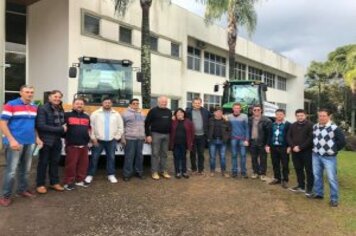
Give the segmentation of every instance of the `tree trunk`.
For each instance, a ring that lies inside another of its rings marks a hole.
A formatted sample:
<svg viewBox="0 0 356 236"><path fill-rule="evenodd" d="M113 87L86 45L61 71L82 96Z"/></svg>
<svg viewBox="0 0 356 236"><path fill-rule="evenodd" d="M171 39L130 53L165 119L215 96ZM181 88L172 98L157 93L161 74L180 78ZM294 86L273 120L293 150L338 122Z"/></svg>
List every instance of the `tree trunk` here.
<svg viewBox="0 0 356 236"><path fill-rule="evenodd" d="M142 25L141 30L142 28L141 37L141 70L143 74L143 79L141 83L142 106L144 108L150 108L151 92L151 62L150 39L150 22L149 13L152 2L152 0L140 0L142 11Z"/></svg>
<svg viewBox="0 0 356 236"><path fill-rule="evenodd" d="M235 17L233 9L229 9L231 10L228 13L228 29L227 27L228 35L228 44L229 50L228 54L229 60L229 80L234 80L236 79L235 72L235 52L237 37L237 24L236 17Z"/></svg>
<svg viewBox="0 0 356 236"><path fill-rule="evenodd" d="M355 134L356 112L356 79L354 79L351 86L352 91L351 108L352 109L351 116L351 135L354 136Z"/></svg>

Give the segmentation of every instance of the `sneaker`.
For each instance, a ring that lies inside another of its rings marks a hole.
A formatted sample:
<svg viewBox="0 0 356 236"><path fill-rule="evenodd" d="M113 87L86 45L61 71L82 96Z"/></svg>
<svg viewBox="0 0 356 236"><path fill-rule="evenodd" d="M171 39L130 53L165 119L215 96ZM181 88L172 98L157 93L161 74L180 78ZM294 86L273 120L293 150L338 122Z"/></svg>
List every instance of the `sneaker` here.
<svg viewBox="0 0 356 236"><path fill-rule="evenodd" d="M231 177L233 178L237 178L238 177L237 173L232 173Z"/></svg>
<svg viewBox="0 0 356 236"><path fill-rule="evenodd" d="M1 198L0 199L0 206L7 207L11 204L11 199L9 198L3 197Z"/></svg>
<svg viewBox="0 0 356 236"><path fill-rule="evenodd" d="M314 193L309 196L308 197L308 198L322 200L323 198L323 196L318 195Z"/></svg>
<svg viewBox="0 0 356 236"><path fill-rule="evenodd" d="M330 201L329 205L331 206L329 207L338 207L338 202L334 201Z"/></svg>
<svg viewBox="0 0 356 236"><path fill-rule="evenodd" d="M47 192L47 188L44 186L40 186L36 188L36 191L41 194L46 194Z"/></svg>
<svg viewBox="0 0 356 236"><path fill-rule="evenodd" d="M52 185L49 187L56 191L60 191L58 192L64 191L64 188L59 184L56 184Z"/></svg>
<svg viewBox="0 0 356 236"><path fill-rule="evenodd" d="M269 181L269 185L274 185L281 184L281 181L277 179L273 179L270 183Z"/></svg>
<svg viewBox="0 0 356 236"><path fill-rule="evenodd" d="M75 184L71 183L72 184L66 184L64 185L64 189L68 190L69 191L76 189L75 188Z"/></svg>
<svg viewBox="0 0 356 236"><path fill-rule="evenodd" d="M175 178L180 179L182 177L180 173L177 173L175 176Z"/></svg>
<svg viewBox="0 0 356 236"><path fill-rule="evenodd" d="M80 181L82 182L76 182L75 185L77 186L86 188L89 187L89 183L85 181Z"/></svg>
<svg viewBox="0 0 356 236"><path fill-rule="evenodd" d="M183 173L182 176L187 179L189 178L189 175L187 173Z"/></svg>
<svg viewBox="0 0 356 236"><path fill-rule="evenodd" d="M127 182L131 179L128 177L123 177L123 181L126 182Z"/></svg>
<svg viewBox="0 0 356 236"><path fill-rule="evenodd" d="M282 188L287 189L288 187L288 182L284 181L282 181L282 185L281 183Z"/></svg>
<svg viewBox="0 0 356 236"><path fill-rule="evenodd" d="M313 192L311 191L306 191L305 194L306 197L310 198L312 196Z"/></svg>
<svg viewBox="0 0 356 236"><path fill-rule="evenodd" d="M157 172L154 172L152 175L152 179L157 180L161 179L160 178Z"/></svg>
<svg viewBox="0 0 356 236"><path fill-rule="evenodd" d="M258 177L258 175L254 173L254 174L251 175L252 180L253 179L257 179Z"/></svg>
<svg viewBox="0 0 356 236"><path fill-rule="evenodd" d="M215 172L211 172L210 175L210 177L214 177L215 176Z"/></svg>
<svg viewBox="0 0 356 236"><path fill-rule="evenodd" d="M267 177L265 175L261 175L260 178L260 180L264 182L267 181Z"/></svg>
<svg viewBox="0 0 356 236"><path fill-rule="evenodd" d="M289 190L296 193L299 192L305 192L305 189L298 186L294 186L296 187L289 188Z"/></svg>
<svg viewBox="0 0 356 236"><path fill-rule="evenodd" d="M229 178L230 176L228 173L224 172L222 172L222 176L226 178Z"/></svg>
<svg viewBox="0 0 356 236"><path fill-rule="evenodd" d="M167 171L163 171L165 172L161 173L162 177L164 177L166 179L170 179L171 177L168 173Z"/></svg>
<svg viewBox="0 0 356 236"><path fill-rule="evenodd" d="M89 175L85 178L85 180L84 181L89 184L92 182L93 178L93 176Z"/></svg>
<svg viewBox="0 0 356 236"><path fill-rule="evenodd" d="M114 176L116 175L108 175L108 179L110 183L117 183L118 181L116 177Z"/></svg>
<svg viewBox="0 0 356 236"><path fill-rule="evenodd" d="M203 175L205 175L204 171L198 171L197 175L205 176Z"/></svg>
<svg viewBox="0 0 356 236"><path fill-rule="evenodd" d="M242 178L247 179L248 179L248 175L246 174L244 174L243 173Z"/></svg>
<svg viewBox="0 0 356 236"><path fill-rule="evenodd" d="M28 190L23 192L22 192L17 195L28 198L34 198L35 196L36 195L32 192Z"/></svg>

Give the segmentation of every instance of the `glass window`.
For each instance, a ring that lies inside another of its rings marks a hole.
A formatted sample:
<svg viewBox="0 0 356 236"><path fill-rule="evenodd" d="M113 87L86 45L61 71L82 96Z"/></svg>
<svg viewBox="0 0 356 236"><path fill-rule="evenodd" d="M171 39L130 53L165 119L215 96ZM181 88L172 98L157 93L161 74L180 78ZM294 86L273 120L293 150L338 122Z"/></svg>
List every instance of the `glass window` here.
<svg viewBox="0 0 356 236"><path fill-rule="evenodd" d="M179 107L179 100L177 99L171 99L171 109L173 112L177 110Z"/></svg>
<svg viewBox="0 0 356 236"><path fill-rule="evenodd" d="M263 74L262 70L249 66L248 70L248 74L249 80L255 80L262 81L262 72Z"/></svg>
<svg viewBox="0 0 356 236"><path fill-rule="evenodd" d="M5 69L5 90L10 91L16 91L18 95L19 88L23 85L26 84L26 57L24 54L10 53L6 53L5 59L5 63L10 65L10 67Z"/></svg>
<svg viewBox="0 0 356 236"><path fill-rule="evenodd" d="M158 38L153 36L150 36L150 42L151 50L154 51L158 51Z"/></svg>
<svg viewBox="0 0 356 236"><path fill-rule="evenodd" d="M281 109L285 109L283 110L287 111L287 104L283 103L277 103L277 106Z"/></svg>
<svg viewBox="0 0 356 236"><path fill-rule="evenodd" d="M9 11L19 13L26 14L26 7L27 6L23 5L12 3L8 1L6 1L6 11Z"/></svg>
<svg viewBox="0 0 356 236"><path fill-rule="evenodd" d="M179 44L173 43L172 41L171 46L171 56L175 57L179 57L179 53L180 55L179 51L180 49Z"/></svg>
<svg viewBox="0 0 356 236"><path fill-rule="evenodd" d="M246 80L246 66L247 65L243 64L236 62L235 65L235 80Z"/></svg>
<svg viewBox="0 0 356 236"><path fill-rule="evenodd" d="M278 76L277 87L277 89L285 91L287 90L286 83L287 83L287 79L282 77Z"/></svg>
<svg viewBox="0 0 356 236"><path fill-rule="evenodd" d="M213 112L215 107L221 106L221 96L214 95L204 94L204 107L210 111Z"/></svg>
<svg viewBox="0 0 356 236"><path fill-rule="evenodd" d="M96 17L86 14L84 16L84 28L85 32L90 34L99 35L100 31L100 19Z"/></svg>
<svg viewBox="0 0 356 236"><path fill-rule="evenodd" d="M273 88L275 88L275 75L271 73L267 72L264 72L265 78L265 83L266 83L268 87Z"/></svg>
<svg viewBox="0 0 356 236"><path fill-rule="evenodd" d="M132 30L129 28L125 28L127 27L120 26L119 31L119 38L120 42L129 43L127 44L132 44Z"/></svg>
<svg viewBox="0 0 356 236"><path fill-rule="evenodd" d="M156 107L157 105L158 97L151 97L150 104L151 109L152 107Z"/></svg>
<svg viewBox="0 0 356 236"><path fill-rule="evenodd" d="M26 44L26 15L16 14L10 13L12 12L7 12L6 15L6 21L5 19L6 25L6 41L9 42L20 44Z"/></svg>
<svg viewBox="0 0 356 236"><path fill-rule="evenodd" d="M207 73L214 75L225 77L226 75L226 59L220 56L207 52L205 52L204 55L204 72Z"/></svg>
<svg viewBox="0 0 356 236"><path fill-rule="evenodd" d="M192 107L192 102L194 98L198 98L200 97L200 93L188 92L187 92L186 107L189 108L187 107Z"/></svg>
<svg viewBox="0 0 356 236"><path fill-rule="evenodd" d="M201 55L200 55L201 53L199 49L194 48L190 46L189 45L187 49L188 53L187 58L188 63L187 65L188 69L199 71L200 71L200 67Z"/></svg>

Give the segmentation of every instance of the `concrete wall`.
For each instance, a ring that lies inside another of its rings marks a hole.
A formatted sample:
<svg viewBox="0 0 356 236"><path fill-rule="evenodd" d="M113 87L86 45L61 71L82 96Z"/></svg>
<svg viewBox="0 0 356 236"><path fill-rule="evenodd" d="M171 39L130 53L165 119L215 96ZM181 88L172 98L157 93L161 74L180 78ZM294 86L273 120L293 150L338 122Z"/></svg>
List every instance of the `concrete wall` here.
<svg viewBox="0 0 356 236"><path fill-rule="evenodd" d="M5 82L4 84L5 68L5 22L5 1L0 1L0 89L0 104L1 108L3 103L4 103L4 88Z"/></svg>
<svg viewBox="0 0 356 236"><path fill-rule="evenodd" d="M28 26L27 30L28 34L28 40L27 44L28 48L28 83L33 85L36 89L35 99L39 99L42 100L44 91L49 91L54 89L58 89L62 91L64 95L64 100L68 101L68 55L69 51L68 44L68 27L69 23L68 8L68 1L48 0L42 0L34 4L33 4L28 7Z"/></svg>

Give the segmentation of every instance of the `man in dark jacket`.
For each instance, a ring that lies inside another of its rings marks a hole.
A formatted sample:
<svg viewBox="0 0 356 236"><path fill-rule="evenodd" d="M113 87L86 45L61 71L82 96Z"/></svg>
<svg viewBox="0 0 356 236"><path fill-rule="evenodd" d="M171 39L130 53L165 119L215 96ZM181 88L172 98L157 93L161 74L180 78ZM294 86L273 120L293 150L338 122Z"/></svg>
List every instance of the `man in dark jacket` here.
<svg viewBox="0 0 356 236"><path fill-rule="evenodd" d="M250 142L250 151L252 159L253 174L252 174L251 178L255 179L259 176L262 181L266 181L267 159L266 147L272 122L268 117L262 116L262 106L258 104L253 106L253 116L249 118Z"/></svg>
<svg viewBox="0 0 356 236"><path fill-rule="evenodd" d="M62 93L58 90L52 90L49 95L49 101L38 108L36 120L36 127L38 134L44 145L40 151L37 169L37 186L36 191L41 194L47 193L47 189L45 186L47 169L49 164L49 176L51 188L57 191L63 191L64 189L59 183L58 167L62 146L61 137L67 130L64 118L64 112L61 105Z"/></svg>
<svg viewBox="0 0 356 236"><path fill-rule="evenodd" d="M288 132L287 137L288 142L291 148L292 155L292 159L293 163L296 173L298 185L289 189L293 192L305 192L306 196L308 196L312 193L313 183L312 159L313 135L313 124L306 119L306 112L302 109L298 109L295 113L296 119L297 121L292 124ZM305 182L305 175L306 177L306 185Z"/></svg>
<svg viewBox="0 0 356 236"><path fill-rule="evenodd" d="M84 100L80 98L76 98L73 102L73 111L65 113L65 120L67 125L66 142L66 155L64 177L64 188L67 190L73 190L75 187L75 185L83 187L87 187L88 185L84 180L86 176L89 162L88 153L88 144L90 140L89 132L90 126L90 117L84 111Z"/></svg>
<svg viewBox="0 0 356 236"><path fill-rule="evenodd" d="M275 113L275 120L272 124L268 141L266 149L267 153L271 153L272 163L273 167L274 177L273 181L268 184L274 185L277 184L282 184L282 188L287 188L287 184L289 180L288 176L289 174L289 158L290 148L288 144L287 138L287 134L290 126L290 123L284 119L285 117L285 110L281 109L277 109ZM281 163L282 165L282 175L281 172Z"/></svg>
<svg viewBox="0 0 356 236"><path fill-rule="evenodd" d="M198 172L199 174L203 174L204 168L204 151L208 134L208 128L209 120L211 116L210 112L202 106L202 102L201 98L195 98L192 102L192 108L187 108L186 110L187 118L191 120L194 126L195 134L194 142L192 151L190 153L191 165L191 169L193 173ZM198 160L196 159L198 155Z"/></svg>
<svg viewBox="0 0 356 236"><path fill-rule="evenodd" d="M326 109L320 109L318 112L318 123L313 126L313 161L314 187L314 193L309 197L316 199L323 199L324 191L324 187L323 174L325 169L330 187L330 207L337 207L339 199L339 188L337 176L337 153L346 145L344 133L341 129L331 122L331 113Z"/></svg>

